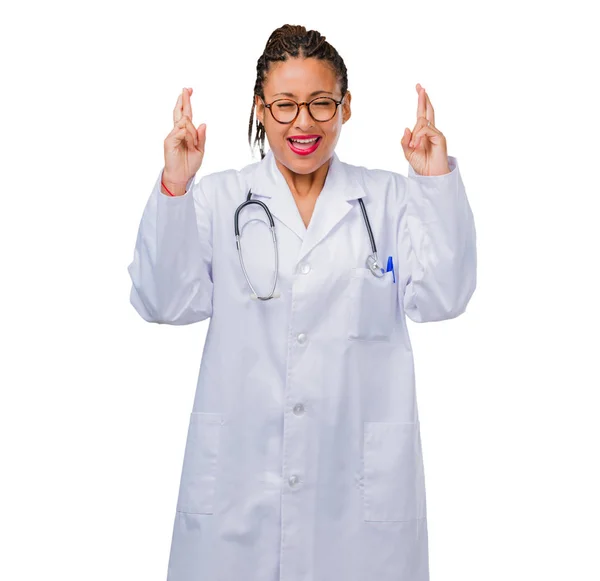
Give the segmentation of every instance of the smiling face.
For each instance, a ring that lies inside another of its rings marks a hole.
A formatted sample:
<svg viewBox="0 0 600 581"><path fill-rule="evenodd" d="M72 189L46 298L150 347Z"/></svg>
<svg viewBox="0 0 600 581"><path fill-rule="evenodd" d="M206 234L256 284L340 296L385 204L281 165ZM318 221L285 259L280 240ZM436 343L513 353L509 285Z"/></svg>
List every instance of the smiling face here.
<svg viewBox="0 0 600 581"><path fill-rule="evenodd" d="M292 123L284 124L277 122L265 107L259 96L255 96L257 118L264 124L267 140L275 158L292 172L300 174L311 174L330 160L341 132L341 126L351 117L350 104L351 96L348 90L343 103L337 107L335 115L331 120L324 122L315 121L305 106L301 107L297 117ZM341 99L341 91L335 74L328 63L314 58L289 58L285 61L271 63L264 84L265 103L270 104L276 99L287 98L300 102L308 102L317 97L331 97L338 101ZM319 136L318 145L314 151L305 155L295 152L288 138L302 136Z"/></svg>

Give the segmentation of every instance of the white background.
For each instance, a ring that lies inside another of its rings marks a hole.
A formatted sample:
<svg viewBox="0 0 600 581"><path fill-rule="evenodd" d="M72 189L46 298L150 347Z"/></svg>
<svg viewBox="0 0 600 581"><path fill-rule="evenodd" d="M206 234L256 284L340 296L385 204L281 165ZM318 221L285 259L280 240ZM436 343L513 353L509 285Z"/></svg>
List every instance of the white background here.
<svg viewBox="0 0 600 581"><path fill-rule="evenodd" d="M187 425L208 321L185 327L148 324L130 306L128 272L141 213L163 162L163 140L172 128L172 109L183 86L191 86L194 123L207 122L207 146L201 174L252 164L247 138L257 61L271 32L287 22L319 30L344 58L352 97L352 119L344 126L336 151L344 162L408 173L400 142L403 129L416 124L417 81L427 89L450 154L456 156L478 227L478 286L465 314L454 320L419 325L409 321L415 359L428 499L431 581L600 580L599 371L599 131L596 21L583 2L456 2L364 3L359 12L348 3L232 3L182 2L32 2L2 9L1 173L2 333L0 428L2 475L0 482L0 578L12 581L37 579L157 581L165 579Z"/></svg>

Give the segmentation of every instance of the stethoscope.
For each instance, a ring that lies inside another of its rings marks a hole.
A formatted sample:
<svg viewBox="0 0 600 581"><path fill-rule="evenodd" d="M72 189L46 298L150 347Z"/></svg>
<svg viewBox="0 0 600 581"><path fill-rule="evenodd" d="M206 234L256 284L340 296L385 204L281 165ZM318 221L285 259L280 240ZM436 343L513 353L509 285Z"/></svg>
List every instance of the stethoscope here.
<svg viewBox="0 0 600 581"><path fill-rule="evenodd" d="M267 300L274 298L274 294L278 278L278 259L277 242L273 217L269 209L265 203L261 201L251 199L252 193L250 190L247 195L246 201L239 205L235 212L234 225L236 244L242 270L247 281L253 293L252 298L263 300ZM273 285L269 296L259 296L249 279L242 257L241 239L239 229L239 214L242 209L251 204L256 204L263 208L268 217L275 251L275 267ZM378 260L376 245L368 216L362 198L358 198L369 237L372 250L372 254L368 255L366 260L366 264L372 274L377 277L382 277L385 273Z"/></svg>

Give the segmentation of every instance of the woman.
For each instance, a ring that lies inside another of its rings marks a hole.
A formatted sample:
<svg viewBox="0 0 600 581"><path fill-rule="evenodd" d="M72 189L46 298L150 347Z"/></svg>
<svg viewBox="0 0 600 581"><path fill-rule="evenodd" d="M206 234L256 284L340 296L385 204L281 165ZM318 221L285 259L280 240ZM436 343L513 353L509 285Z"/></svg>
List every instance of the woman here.
<svg viewBox="0 0 600 581"><path fill-rule="evenodd" d="M206 125L193 126L189 90L184 89L174 109L174 128L164 141L165 162L144 211L129 272L132 280L131 303L146 321L179 325L210 319L186 444L168 570L169 581L424 581L429 578L425 489L412 351L404 315L417 322L451 319L463 313L476 285L475 227L455 158L447 156L445 136L435 126L433 107L424 88L417 84L418 112L414 130L405 129L401 144L409 166L409 176L342 163L334 152L342 127L351 114L346 68L336 50L317 32L288 24L273 32L258 62L249 140L255 107L261 160L245 167L208 174L193 184L204 154ZM239 224L241 248L234 241L234 216ZM264 207L273 215L273 237ZM264 154L265 134L271 149ZM255 201L239 208L247 198Z"/></svg>

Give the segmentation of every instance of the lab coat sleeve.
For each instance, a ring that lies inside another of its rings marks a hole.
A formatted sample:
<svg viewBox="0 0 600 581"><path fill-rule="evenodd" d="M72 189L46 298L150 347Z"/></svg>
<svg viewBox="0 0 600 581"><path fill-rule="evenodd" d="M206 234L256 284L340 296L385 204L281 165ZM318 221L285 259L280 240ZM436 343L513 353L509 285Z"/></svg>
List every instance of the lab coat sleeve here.
<svg viewBox="0 0 600 581"><path fill-rule="evenodd" d="M400 215L398 225L398 242L399 272L407 274L398 283L399 300L403 301L405 314L414 322L429 322L455 318L464 312L476 287L477 256L476 251L476 234L473 214L468 201L456 158L448 155L450 173L438 176L424 176L416 173L409 164L408 177L395 174L402 178Z"/></svg>
<svg viewBox="0 0 600 581"><path fill-rule="evenodd" d="M161 192L162 168L143 212L138 231L132 261L127 268L132 282L130 302L142 318L149 322L176 325L184 325L202 321L212 315L212 241L211 208L203 188L205 177L194 185L194 175L186 185L186 193L180 196L172 197Z"/></svg>

